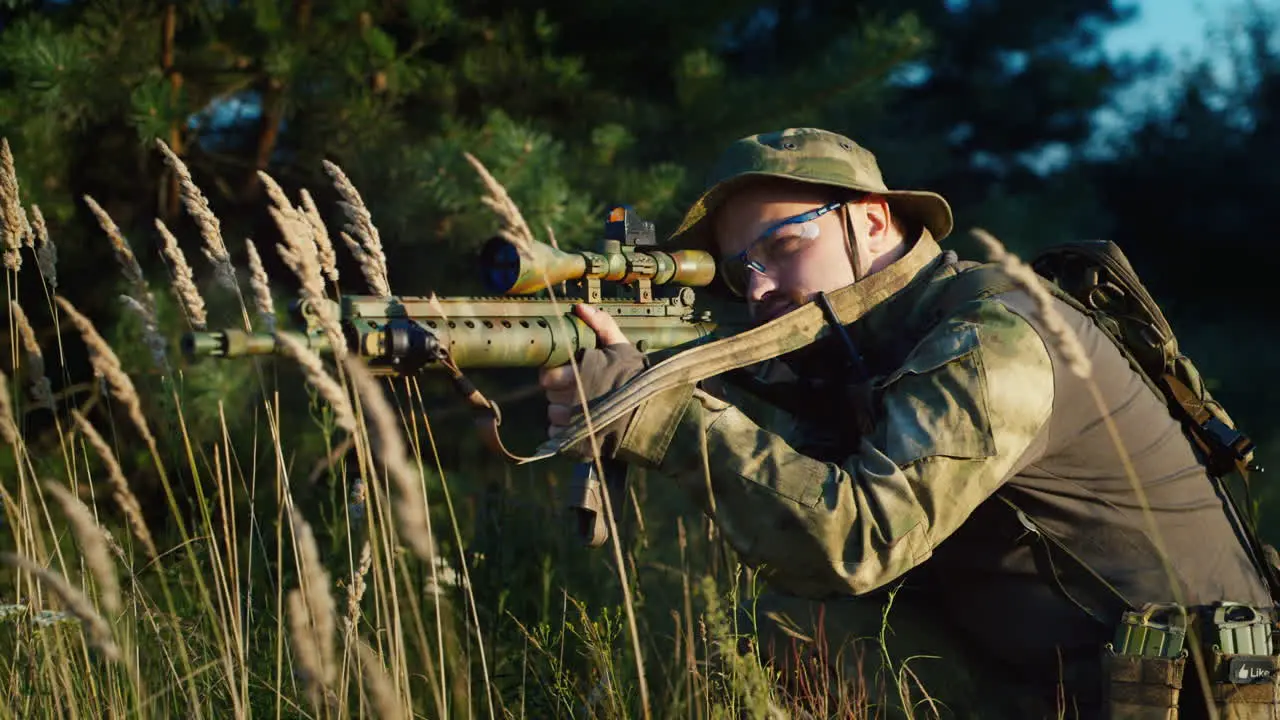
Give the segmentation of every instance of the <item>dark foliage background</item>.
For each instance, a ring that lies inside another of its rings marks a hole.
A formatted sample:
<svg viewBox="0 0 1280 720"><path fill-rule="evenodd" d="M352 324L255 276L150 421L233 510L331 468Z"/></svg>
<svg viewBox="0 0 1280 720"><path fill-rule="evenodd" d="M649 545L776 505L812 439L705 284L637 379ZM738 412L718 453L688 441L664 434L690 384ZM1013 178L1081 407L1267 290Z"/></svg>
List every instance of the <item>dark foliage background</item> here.
<svg viewBox="0 0 1280 720"><path fill-rule="evenodd" d="M82 197L95 197L124 229L158 291L168 285L153 218L177 228L189 258L200 259L198 232L181 210L154 141L161 138L181 155L214 205L237 267L245 267L244 238L257 244L283 300L294 282L273 251L276 237L256 171L265 169L292 193L308 187L335 228L342 222L321 160L344 167L369 204L391 259L391 287L407 295L475 293L474 252L496 227L462 151L477 155L507 187L539 234L551 228L563 246L591 244L609 203L627 202L665 231L672 227L719 148L740 135L792 125L823 126L850 134L877 153L890 185L933 188L951 198L958 219L957 248L972 255L965 229L984 226L1024 255L1059 241L1106 236L1122 245L1168 311L1186 350L1210 376L1216 393L1260 445L1263 465L1280 453L1276 350L1274 197L1280 186L1280 75L1272 16L1256 8L1218 44L1220 73L1209 62L1153 87L1148 81L1169 67L1162 57L1117 60L1102 54L1100 37L1132 14L1112 0L975 1L907 0L890 5L868 0L704 0L494 2L490 0L201 0L197 2L4 0L0 2L0 132L13 146L24 198L43 209L60 252L59 289L129 351L130 372L149 372L136 325L121 317L114 260ZM242 369L186 367L194 423L216 428L218 401L232 424L252 423L258 385ZM285 426L302 468L329 450L297 397L299 421ZM466 437L451 437L446 466L504 472ZM65 391L89 378L77 342L68 342L54 381ZM206 278L215 324L236 324L238 309ZM540 408L527 403L515 412L533 439L541 429ZM364 291L351 258L343 253L344 290ZM166 329L175 340L184 323L166 300ZM57 345L49 317L36 317L48 350ZM27 429L53 428L52 416L33 410ZM1280 529L1264 510L1265 534L1274 540ZM59 413L80 402L83 394L67 393ZM508 373L494 382L529 383Z"/></svg>

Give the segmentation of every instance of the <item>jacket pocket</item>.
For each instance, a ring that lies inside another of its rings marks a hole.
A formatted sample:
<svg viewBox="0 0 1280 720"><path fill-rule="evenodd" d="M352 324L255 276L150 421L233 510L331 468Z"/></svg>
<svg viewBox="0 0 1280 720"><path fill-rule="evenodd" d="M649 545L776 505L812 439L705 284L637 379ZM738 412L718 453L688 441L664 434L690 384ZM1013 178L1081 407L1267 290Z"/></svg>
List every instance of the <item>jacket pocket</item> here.
<svg viewBox="0 0 1280 720"><path fill-rule="evenodd" d="M876 384L881 408L882 446L890 458L901 467L933 457L979 459L994 456L995 449L987 403L987 387L977 326L971 323L956 323L941 334L932 335L911 353L901 367Z"/></svg>

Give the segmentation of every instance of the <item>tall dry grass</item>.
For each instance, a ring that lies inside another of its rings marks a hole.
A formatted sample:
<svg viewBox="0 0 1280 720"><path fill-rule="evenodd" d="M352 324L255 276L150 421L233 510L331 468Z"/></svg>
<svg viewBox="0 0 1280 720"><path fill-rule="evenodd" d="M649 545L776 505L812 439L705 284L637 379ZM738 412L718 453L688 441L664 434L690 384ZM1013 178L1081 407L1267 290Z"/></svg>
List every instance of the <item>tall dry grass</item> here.
<svg viewBox="0 0 1280 720"><path fill-rule="evenodd" d="M0 569L10 581L0 593L0 679L9 695L0 717L417 717L663 716L684 707L697 717L734 712L743 703L730 687L712 701L706 656L694 652L654 674L641 656L665 657L668 641L687 647L700 627L698 594L689 595L678 625L688 630L672 641L665 609L644 616L638 575L648 537L618 547L616 568L607 556L581 554L549 527L558 520L558 498L542 489L524 512L496 517L476 502L497 483L539 488L556 477L514 479L509 468L453 473L438 454L427 392L415 382L393 389L372 377L355 357L335 363L280 333L281 357L247 361L257 372L239 375L241 385L210 400L196 391L219 369L174 363L156 375L132 353L118 353L92 311L59 294L54 240L37 208L23 209L12 172L4 174L3 218L11 289L25 252L35 254L44 298L10 298L11 366L22 371L0 381L0 431L8 445L0 491L7 551ZM156 293L131 245L103 207L85 199L119 260L125 303L139 313L144 342L167 352L180 332L257 314L256 328L276 334L274 301L260 257L248 243L245 293L216 218L180 158L161 145L167 163L176 170L215 280L206 298L174 232L155 222L173 293ZM277 248L311 301L336 299L338 260L319 208L305 192L298 206L265 177L284 242ZM327 163L347 220L341 233L372 292L390 293L385 253L368 209L340 167ZM24 308L43 301L52 320L72 330L55 352L41 345ZM87 404L29 389L50 369L58 386L83 379L99 390ZM316 486L298 469L316 449L331 457ZM66 378L66 352L87 356L94 378ZM175 326L162 326L164 302L179 302ZM511 534L502 544L488 545L499 519ZM36 407L53 416L41 426L23 422ZM27 440L40 430L39 456ZM726 575L711 586L730 593ZM684 587L702 587L700 580L685 575ZM618 634L623 613L632 631Z"/></svg>

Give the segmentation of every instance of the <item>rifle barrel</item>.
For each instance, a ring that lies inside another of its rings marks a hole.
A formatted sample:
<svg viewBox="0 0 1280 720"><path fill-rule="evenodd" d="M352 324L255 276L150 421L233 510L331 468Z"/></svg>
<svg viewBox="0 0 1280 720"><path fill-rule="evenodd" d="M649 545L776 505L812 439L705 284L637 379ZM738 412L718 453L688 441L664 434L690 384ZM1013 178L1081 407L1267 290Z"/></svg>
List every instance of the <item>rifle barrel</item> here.
<svg viewBox="0 0 1280 720"><path fill-rule="evenodd" d="M281 354L283 351L274 334L231 329L216 331L197 331L184 334L181 341L181 349L188 358L211 357L234 358L255 355ZM330 343L326 335L287 331L278 334L286 335L317 352L325 352L329 350Z"/></svg>
<svg viewBox="0 0 1280 720"><path fill-rule="evenodd" d="M580 319L571 315L462 315L447 319L439 315L425 316L372 317L355 307L343 326L349 342L355 341L348 350L365 358L375 374L393 374L438 366L439 351L444 349L459 368L518 368L551 367L567 363L576 351L596 347L596 335ZM697 340L713 332L715 325L690 318L622 315L615 317L621 330L643 351L661 350ZM233 358L284 353L274 334L232 330L189 332L182 337L182 351L191 360L207 357ZM290 332L286 334L320 354L331 350L326 334Z"/></svg>

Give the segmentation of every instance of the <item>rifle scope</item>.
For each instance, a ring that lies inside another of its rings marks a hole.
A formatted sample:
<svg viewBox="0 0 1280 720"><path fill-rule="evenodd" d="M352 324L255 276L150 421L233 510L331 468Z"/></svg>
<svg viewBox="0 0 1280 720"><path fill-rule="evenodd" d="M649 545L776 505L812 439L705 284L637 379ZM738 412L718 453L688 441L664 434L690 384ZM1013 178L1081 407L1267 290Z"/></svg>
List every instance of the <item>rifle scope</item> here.
<svg viewBox="0 0 1280 720"><path fill-rule="evenodd" d="M563 251L543 243L517 244L501 236L491 238L482 249L480 261L484 283L491 292L503 294L531 294L563 282L586 279L630 284L644 279L658 285L671 283L694 287L708 286L716 276L715 258L709 253L701 250L662 251L655 248L652 224L639 221L627 208L619 207L611 211L600 251Z"/></svg>

